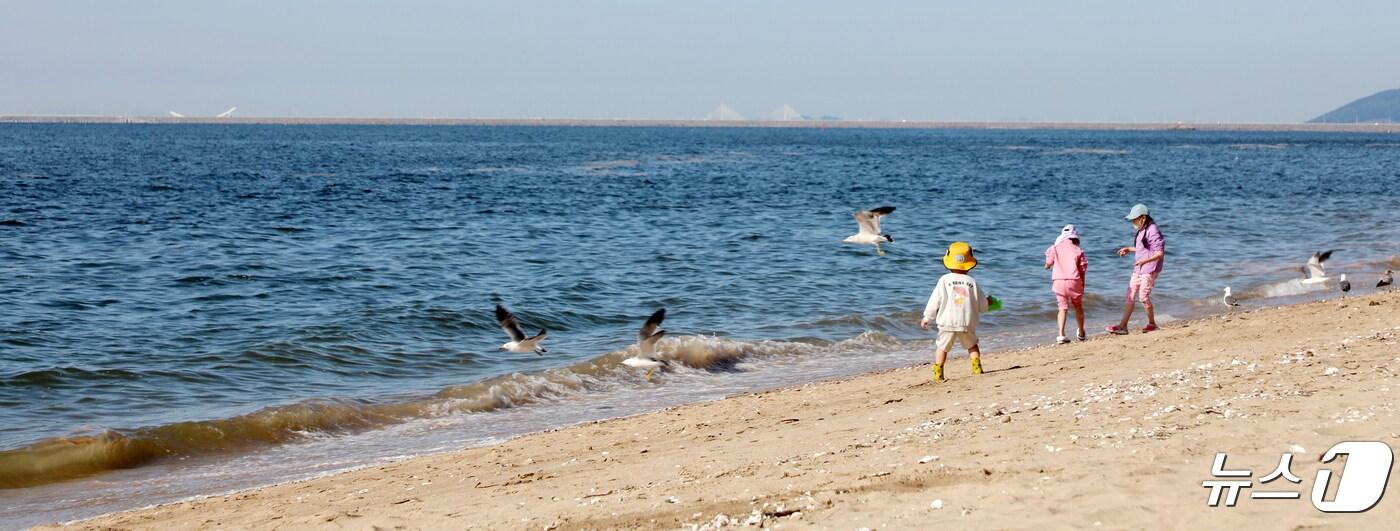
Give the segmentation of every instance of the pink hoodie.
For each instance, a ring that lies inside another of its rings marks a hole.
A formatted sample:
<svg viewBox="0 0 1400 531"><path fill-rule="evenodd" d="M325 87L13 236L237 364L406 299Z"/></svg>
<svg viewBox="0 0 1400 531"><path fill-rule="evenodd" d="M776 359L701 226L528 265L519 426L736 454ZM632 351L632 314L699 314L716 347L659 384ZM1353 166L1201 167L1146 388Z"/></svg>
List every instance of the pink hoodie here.
<svg viewBox="0 0 1400 531"><path fill-rule="evenodd" d="M1081 248L1066 237L1047 249L1045 253L1046 259L1045 266L1052 266L1052 280L1083 280L1087 267L1087 260Z"/></svg>

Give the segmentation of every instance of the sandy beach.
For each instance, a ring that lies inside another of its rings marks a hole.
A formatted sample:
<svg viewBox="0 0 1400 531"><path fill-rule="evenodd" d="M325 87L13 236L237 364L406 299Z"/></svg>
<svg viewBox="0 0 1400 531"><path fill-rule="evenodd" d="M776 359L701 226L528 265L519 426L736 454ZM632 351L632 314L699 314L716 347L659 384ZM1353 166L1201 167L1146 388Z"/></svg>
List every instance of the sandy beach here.
<svg viewBox="0 0 1400 531"><path fill-rule="evenodd" d="M1400 369L1400 292L1249 311L1168 325L1158 332L1094 338L1085 343L987 354L988 375L972 377L965 359L950 360L947 383L932 383L927 365L752 394L524 436L504 443L228 495L150 508L72 524L83 529L228 528L507 529L709 528L750 525L792 529L1039 528L1391 528L1400 515L1400 502L1393 493L1364 514L1328 514L1314 508L1308 498L1319 468L1341 472L1341 460L1321 465L1318 457L1335 443L1352 439L1400 445L1400 424L1393 399ZM1235 507L1207 507L1208 481L1215 453L1228 452L1228 468L1252 470L1256 490L1299 490L1301 499L1250 499L1247 488ZM1295 454L1291 469L1303 482L1258 485L1287 452Z"/></svg>

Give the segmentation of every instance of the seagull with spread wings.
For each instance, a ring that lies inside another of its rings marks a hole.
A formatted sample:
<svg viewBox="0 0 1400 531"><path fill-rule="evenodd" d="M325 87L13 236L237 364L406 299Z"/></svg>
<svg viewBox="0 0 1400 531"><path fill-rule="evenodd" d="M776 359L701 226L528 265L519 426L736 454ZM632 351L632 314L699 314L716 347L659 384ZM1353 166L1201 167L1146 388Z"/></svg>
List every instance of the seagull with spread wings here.
<svg viewBox="0 0 1400 531"><path fill-rule="evenodd" d="M656 345L664 335L666 331L658 329L665 317L666 310L662 307L652 314L641 327L636 336L638 348L637 353L622 361L626 366L648 369L644 376L649 382L652 375L656 369L668 365L668 361L656 357Z"/></svg>
<svg viewBox="0 0 1400 531"><path fill-rule="evenodd" d="M1322 283L1328 282L1329 278L1326 274L1324 266L1324 262L1328 260L1334 251L1334 249L1322 252L1314 252L1305 265L1298 269L1308 277L1302 281L1307 284Z"/></svg>
<svg viewBox="0 0 1400 531"><path fill-rule="evenodd" d="M516 353L524 353L533 352L542 356L547 350L540 345L541 341L545 339L548 331L542 330L533 337L527 338L519 325L517 317L502 306L498 304L495 309L495 315L501 327L509 336L510 341L500 346L498 350Z"/></svg>
<svg viewBox="0 0 1400 531"><path fill-rule="evenodd" d="M883 206L866 211L855 212L854 217L859 227L859 232L844 239L843 243L870 244L874 245L879 255L883 257L884 253L879 244L886 242L893 242L893 236L880 233L880 222L881 218L893 212L896 207L888 206Z"/></svg>

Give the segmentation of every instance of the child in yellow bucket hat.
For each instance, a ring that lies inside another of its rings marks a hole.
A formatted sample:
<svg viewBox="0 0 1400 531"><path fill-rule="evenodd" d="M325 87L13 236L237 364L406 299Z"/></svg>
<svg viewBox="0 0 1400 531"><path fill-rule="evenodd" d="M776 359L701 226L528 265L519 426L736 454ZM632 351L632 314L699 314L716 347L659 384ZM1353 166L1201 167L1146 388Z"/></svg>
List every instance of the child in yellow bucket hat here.
<svg viewBox="0 0 1400 531"><path fill-rule="evenodd" d="M948 353L956 340L968 349L973 374L983 374L976 331L980 313L990 310L995 299L983 293L976 279L967 273L978 264L969 243L960 241L950 244L942 262L950 272L940 278L931 295L920 323L921 328L928 329L930 322L934 322L939 330L934 367L934 380L944 381L943 368Z"/></svg>

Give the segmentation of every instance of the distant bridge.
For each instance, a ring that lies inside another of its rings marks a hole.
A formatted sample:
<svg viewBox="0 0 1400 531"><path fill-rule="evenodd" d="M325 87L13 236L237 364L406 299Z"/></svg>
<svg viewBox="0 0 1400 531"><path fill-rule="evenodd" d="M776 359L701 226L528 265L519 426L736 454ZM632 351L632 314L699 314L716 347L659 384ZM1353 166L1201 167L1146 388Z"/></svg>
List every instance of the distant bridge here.
<svg viewBox="0 0 1400 531"><path fill-rule="evenodd" d="M794 109L790 104L785 104L767 115L770 120L783 121L800 121L805 120L805 117Z"/></svg>
<svg viewBox="0 0 1400 531"><path fill-rule="evenodd" d="M705 120L712 121L742 121L747 119L726 104L721 103L706 116Z"/></svg>
<svg viewBox="0 0 1400 531"><path fill-rule="evenodd" d="M214 116L214 118L231 118L238 107L236 106ZM171 110L168 115L172 118L189 118L189 117L181 113Z"/></svg>

